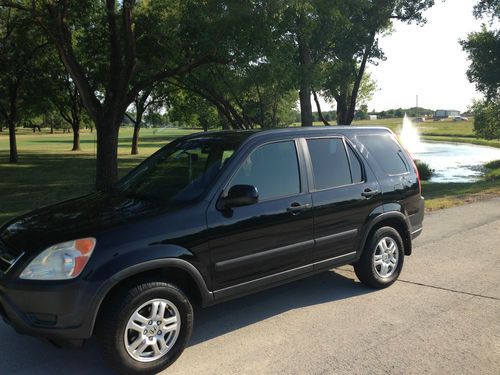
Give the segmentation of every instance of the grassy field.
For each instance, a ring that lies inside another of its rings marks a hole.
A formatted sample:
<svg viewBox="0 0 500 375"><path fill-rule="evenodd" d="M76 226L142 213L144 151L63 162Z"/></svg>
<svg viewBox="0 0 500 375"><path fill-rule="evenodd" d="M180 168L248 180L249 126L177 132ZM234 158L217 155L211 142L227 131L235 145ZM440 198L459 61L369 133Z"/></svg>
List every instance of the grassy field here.
<svg viewBox="0 0 500 375"><path fill-rule="evenodd" d="M84 194L91 191L94 183L95 153L95 133L82 132L81 139L82 150L77 152L70 151L71 147L72 135L59 133L51 134L46 130L41 133L33 133L27 129L19 129L17 136L20 160L18 164L8 164L8 137L6 132L0 134L0 223L27 211L68 198ZM490 176L496 178L474 183L460 184L447 184L425 183L422 192L427 199L427 207L434 209L442 208L491 195L500 195L500 165L490 172ZM124 128L120 131L119 154L119 171L121 176L159 148L177 137L200 130L192 129L145 129L141 130L140 155L130 156L132 129ZM472 133L472 122L456 123L450 122L426 123L420 124L419 128L423 134L440 134L431 137L451 141L466 139L470 141L483 142L470 137ZM385 125L397 132L401 125L401 119L391 119L359 122L355 125ZM500 147L500 142L491 142L485 144Z"/></svg>

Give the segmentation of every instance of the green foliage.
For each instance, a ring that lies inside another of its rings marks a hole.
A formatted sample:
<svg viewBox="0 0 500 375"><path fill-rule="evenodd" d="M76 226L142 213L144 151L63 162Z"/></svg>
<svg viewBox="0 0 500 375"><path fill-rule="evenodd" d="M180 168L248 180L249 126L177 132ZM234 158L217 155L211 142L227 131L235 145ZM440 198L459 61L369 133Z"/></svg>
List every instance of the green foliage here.
<svg viewBox="0 0 500 375"><path fill-rule="evenodd" d="M460 41L463 49L468 55L470 61L470 65L467 71L467 76L470 82L476 84L476 89L484 94L488 100L500 97L500 30L489 30L483 25L481 31L470 33L466 40Z"/></svg>
<svg viewBox="0 0 500 375"><path fill-rule="evenodd" d="M31 20L24 12L0 7L0 121L7 123L11 122L16 126L22 119L26 120L30 117L40 113L43 109L44 100L37 88L43 86L43 67L40 63L43 59L44 50L47 43L37 29L33 27Z"/></svg>
<svg viewBox="0 0 500 375"><path fill-rule="evenodd" d="M369 118L368 113L368 107L366 104L362 104L356 113L356 119L361 120L365 120Z"/></svg>
<svg viewBox="0 0 500 375"><path fill-rule="evenodd" d="M493 100L491 101L479 101L474 104L473 108L475 116L474 117L474 131L477 137L478 137L490 140L496 139L500 139L500 100Z"/></svg>
<svg viewBox="0 0 500 375"><path fill-rule="evenodd" d="M177 90L169 95L169 109L168 114L169 120L177 124L178 126L196 128L202 128L206 131L211 128L215 128L220 126L220 120L215 106L211 105L208 101L201 97L184 90Z"/></svg>
<svg viewBox="0 0 500 375"><path fill-rule="evenodd" d="M427 163L420 160L415 160L415 164L418 170L420 178L422 181L426 181L431 179L435 172Z"/></svg>
<svg viewBox="0 0 500 375"><path fill-rule="evenodd" d="M405 113L410 117L419 117L432 115L435 112L432 110L419 107L412 107L404 109L402 108L384 110L378 113L377 114L379 119L394 118L403 118Z"/></svg>
<svg viewBox="0 0 500 375"><path fill-rule="evenodd" d="M474 7L474 14L476 18L488 17L495 18L500 18L500 0L480 0Z"/></svg>

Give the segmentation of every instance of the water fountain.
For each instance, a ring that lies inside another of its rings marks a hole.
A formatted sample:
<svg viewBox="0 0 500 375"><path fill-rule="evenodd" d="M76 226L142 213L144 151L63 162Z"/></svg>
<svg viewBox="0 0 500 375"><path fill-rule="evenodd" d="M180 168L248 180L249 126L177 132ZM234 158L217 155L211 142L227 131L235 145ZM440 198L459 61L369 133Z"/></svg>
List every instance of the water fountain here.
<svg viewBox="0 0 500 375"><path fill-rule="evenodd" d="M404 146L411 154L421 152L425 150L424 144L421 142L419 132L413 124L410 118L405 114L403 120L402 129L400 135L400 139Z"/></svg>
<svg viewBox="0 0 500 375"><path fill-rule="evenodd" d="M500 149L490 147L467 144L440 142L422 142L419 135L418 131L410 119L405 113L399 138L405 148L409 151L413 158L418 159L428 164L431 168L435 170L435 174L430 180L434 182L471 182L476 181L481 178L482 172L482 165L490 161L500 159Z"/></svg>

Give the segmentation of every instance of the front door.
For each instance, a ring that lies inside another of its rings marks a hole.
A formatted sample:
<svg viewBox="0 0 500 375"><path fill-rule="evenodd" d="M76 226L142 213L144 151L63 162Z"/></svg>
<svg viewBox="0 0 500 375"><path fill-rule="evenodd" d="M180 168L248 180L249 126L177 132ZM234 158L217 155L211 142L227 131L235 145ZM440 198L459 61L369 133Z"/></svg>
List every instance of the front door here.
<svg viewBox="0 0 500 375"><path fill-rule="evenodd" d="M224 296L257 288L280 277L286 277L312 269L313 228L312 205L311 197L307 190L305 173L301 172L296 141L290 140L260 145L253 149L240 165L224 191L235 185L254 185L259 193L258 204L232 208L228 210L219 210L214 207L209 209L207 216L210 234L210 247L212 262L212 270L215 293Z"/></svg>

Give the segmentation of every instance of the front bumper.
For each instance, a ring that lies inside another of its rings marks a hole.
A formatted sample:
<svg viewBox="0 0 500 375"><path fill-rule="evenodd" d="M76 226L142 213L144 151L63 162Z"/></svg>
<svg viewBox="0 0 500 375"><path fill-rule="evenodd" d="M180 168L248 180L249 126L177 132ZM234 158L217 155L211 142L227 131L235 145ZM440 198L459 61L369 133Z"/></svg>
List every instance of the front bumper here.
<svg viewBox="0 0 500 375"><path fill-rule="evenodd" d="M92 294L88 292L88 288L81 288L82 281L60 282L38 282L19 280L10 283L4 279L0 279L0 314L5 322L12 326L18 333L44 338L61 345L78 345L91 336L95 317Z"/></svg>

